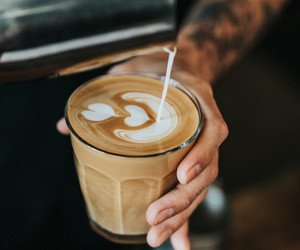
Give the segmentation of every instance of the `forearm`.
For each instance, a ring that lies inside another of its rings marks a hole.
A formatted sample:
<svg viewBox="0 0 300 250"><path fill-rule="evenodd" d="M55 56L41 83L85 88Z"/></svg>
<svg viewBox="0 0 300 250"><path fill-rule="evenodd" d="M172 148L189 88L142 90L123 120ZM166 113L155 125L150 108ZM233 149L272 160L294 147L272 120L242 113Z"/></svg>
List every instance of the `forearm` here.
<svg viewBox="0 0 300 250"><path fill-rule="evenodd" d="M194 6L193 10L184 23L179 33L176 45L178 49L177 59L183 59L178 61L186 62L181 67L188 67L197 74L200 74L203 79L209 82L213 82L217 77L245 53L253 43L261 32L278 14L282 8L289 0L201 0Z"/></svg>

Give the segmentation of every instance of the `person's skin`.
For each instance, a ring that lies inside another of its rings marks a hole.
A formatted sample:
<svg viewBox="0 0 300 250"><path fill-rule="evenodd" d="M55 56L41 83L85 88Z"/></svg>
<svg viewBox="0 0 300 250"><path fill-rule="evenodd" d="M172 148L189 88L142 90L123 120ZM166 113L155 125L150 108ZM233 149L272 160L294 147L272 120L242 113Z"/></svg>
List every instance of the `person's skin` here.
<svg viewBox="0 0 300 250"><path fill-rule="evenodd" d="M174 189L150 205L147 211L147 220L151 227L147 236L147 243L154 248L160 245L170 237L174 249L191 249L188 237L188 218L199 204L203 201L206 196L209 185L215 180L218 174L218 149L228 134L228 128L219 110L213 95L212 84L218 76L237 60L253 42L264 26L277 15L279 11L288 0L202 0L197 3L181 29L176 42L177 51L171 77L183 84L195 93L202 105L205 120L203 129L195 145L178 166L177 175L179 183ZM152 55L140 56L112 68L110 72L135 71L155 73L159 75L165 75L167 59L167 53L157 53ZM61 133L69 134L64 119L61 119L56 126Z"/></svg>

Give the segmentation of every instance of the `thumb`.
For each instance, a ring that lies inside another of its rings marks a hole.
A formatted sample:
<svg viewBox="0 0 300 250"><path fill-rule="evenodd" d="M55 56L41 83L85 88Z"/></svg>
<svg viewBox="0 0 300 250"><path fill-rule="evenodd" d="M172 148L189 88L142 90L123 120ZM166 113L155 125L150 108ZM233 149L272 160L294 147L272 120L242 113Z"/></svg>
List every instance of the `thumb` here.
<svg viewBox="0 0 300 250"><path fill-rule="evenodd" d="M57 123L56 125L57 129L61 134L68 135L70 134L70 132L68 128L66 123L65 118L61 118Z"/></svg>

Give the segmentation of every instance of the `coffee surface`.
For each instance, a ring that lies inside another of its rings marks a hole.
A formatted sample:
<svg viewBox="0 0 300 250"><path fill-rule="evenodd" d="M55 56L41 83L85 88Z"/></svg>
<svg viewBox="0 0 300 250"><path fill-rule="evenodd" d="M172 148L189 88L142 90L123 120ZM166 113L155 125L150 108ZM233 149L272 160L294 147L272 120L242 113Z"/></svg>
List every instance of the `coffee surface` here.
<svg viewBox="0 0 300 250"><path fill-rule="evenodd" d="M71 96L67 115L71 126L76 133L80 137L91 145L103 151L121 155L139 156L144 155L158 154L176 148L188 140L193 136L199 125L200 118L196 106L187 95L177 88L170 85L162 114L161 121L156 122L157 113L163 88L163 82L154 79L138 76L111 76L95 79L82 87Z"/></svg>

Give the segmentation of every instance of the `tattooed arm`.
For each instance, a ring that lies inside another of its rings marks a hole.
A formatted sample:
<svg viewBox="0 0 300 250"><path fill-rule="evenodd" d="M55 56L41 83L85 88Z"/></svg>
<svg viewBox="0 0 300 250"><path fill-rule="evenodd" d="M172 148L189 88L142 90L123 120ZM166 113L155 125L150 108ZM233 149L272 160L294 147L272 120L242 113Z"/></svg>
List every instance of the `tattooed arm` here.
<svg viewBox="0 0 300 250"><path fill-rule="evenodd" d="M207 81L212 82L225 70L245 53L264 29L279 13L282 8L289 0L200 0L194 7L192 12L185 21L177 40L177 45L179 53L176 58L180 57L184 61L189 62L184 66L194 68Z"/></svg>
<svg viewBox="0 0 300 250"><path fill-rule="evenodd" d="M228 134L228 128L215 102L211 84L215 79L246 52L253 43L265 26L273 20L288 0L199 0L186 20L180 31L176 44L177 52L172 73L172 77L190 88L200 100L204 112L205 122L200 137L191 150L178 167L177 174L179 182L178 186L156 201L148 208L147 219L151 227L148 233L147 240L149 244L154 247L158 246L171 236L171 241L174 249L189 249L188 231L187 220L195 209L206 197L208 187L216 178L218 174L218 148L226 138ZM166 54L157 54L134 58L128 62L115 67L113 71L127 70L147 71L165 74Z"/></svg>
<svg viewBox="0 0 300 250"><path fill-rule="evenodd" d="M190 16L186 20L180 31L176 44L177 52L172 73L172 78L187 86L193 91L200 101L203 109L205 120L201 134L194 146L178 166L177 175L179 183L174 189L150 205L147 212L147 220L151 226L147 236L148 244L155 248L171 236L171 241L174 249L189 249L189 241L187 235L187 219L206 196L208 187L216 178L218 174L218 148L226 138L228 134L228 128L218 108L214 99L211 83L246 51L261 31L279 12L287 0L199 0ZM132 71L152 72L161 75L165 74L167 56L165 52L151 55L137 57L114 67L111 71ZM66 127L64 121L57 124L60 131L64 132Z"/></svg>

